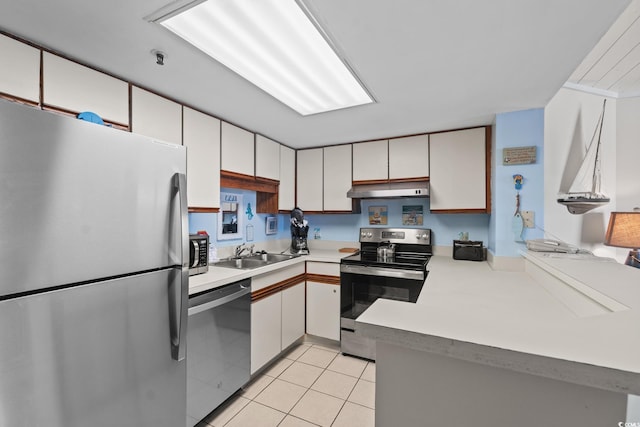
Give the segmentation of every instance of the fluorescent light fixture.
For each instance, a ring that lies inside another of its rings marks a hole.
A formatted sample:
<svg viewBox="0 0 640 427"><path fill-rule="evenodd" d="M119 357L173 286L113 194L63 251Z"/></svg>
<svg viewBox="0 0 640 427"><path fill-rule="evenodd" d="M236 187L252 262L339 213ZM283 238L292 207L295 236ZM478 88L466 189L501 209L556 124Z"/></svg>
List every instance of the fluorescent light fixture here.
<svg viewBox="0 0 640 427"><path fill-rule="evenodd" d="M157 22L301 114L308 115L371 103L373 100L355 76L336 53L310 17L295 0L208 0L192 2L180 8L152 21Z"/></svg>

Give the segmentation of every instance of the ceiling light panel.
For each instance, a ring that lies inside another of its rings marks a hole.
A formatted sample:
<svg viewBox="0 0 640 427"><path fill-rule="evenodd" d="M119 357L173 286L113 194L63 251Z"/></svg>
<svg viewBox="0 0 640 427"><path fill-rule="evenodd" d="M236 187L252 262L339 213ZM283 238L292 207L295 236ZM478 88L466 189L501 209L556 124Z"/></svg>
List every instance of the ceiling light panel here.
<svg viewBox="0 0 640 427"><path fill-rule="evenodd" d="M163 20L159 23L282 102L303 115L308 115L371 103L372 99L297 3L293 0L207 0Z"/></svg>

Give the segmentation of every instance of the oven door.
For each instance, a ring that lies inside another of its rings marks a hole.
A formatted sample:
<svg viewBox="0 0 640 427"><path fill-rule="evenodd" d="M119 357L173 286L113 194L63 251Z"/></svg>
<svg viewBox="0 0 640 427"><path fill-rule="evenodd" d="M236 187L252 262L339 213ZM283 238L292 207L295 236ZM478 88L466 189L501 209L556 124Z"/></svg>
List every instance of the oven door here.
<svg viewBox="0 0 640 427"><path fill-rule="evenodd" d="M341 317L340 321L341 327L341 351L344 353L375 360L375 341L360 337L355 335L356 325L355 321L377 298L383 298L416 303L426 277L426 272L421 271L348 264L341 264Z"/></svg>

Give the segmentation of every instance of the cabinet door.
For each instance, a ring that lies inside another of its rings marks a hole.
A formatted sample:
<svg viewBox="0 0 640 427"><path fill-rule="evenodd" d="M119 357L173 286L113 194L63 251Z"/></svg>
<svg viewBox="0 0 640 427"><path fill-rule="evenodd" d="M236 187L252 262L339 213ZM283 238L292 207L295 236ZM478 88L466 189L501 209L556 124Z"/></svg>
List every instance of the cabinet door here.
<svg viewBox="0 0 640 427"><path fill-rule="evenodd" d="M134 86L132 89L132 119L131 128L132 132L144 135L156 139L181 145L182 143L182 106L165 98Z"/></svg>
<svg viewBox="0 0 640 427"><path fill-rule="evenodd" d="M256 135L255 158L256 156L256 168L255 175L261 177L271 179L276 181L280 180L280 144L261 135Z"/></svg>
<svg viewBox="0 0 640 427"><path fill-rule="evenodd" d="M40 72L40 50L6 36L0 34L0 52L2 52L4 66L0 67L0 92L26 100L35 102L39 102Z"/></svg>
<svg viewBox="0 0 640 427"><path fill-rule="evenodd" d="M323 196L323 211L352 211L352 199L348 198L346 195L352 185L352 173L351 169L352 163L352 150L351 145L339 145L341 146L325 147L324 149Z"/></svg>
<svg viewBox="0 0 640 427"><path fill-rule="evenodd" d="M427 134L393 139L389 140L389 179L416 178L429 177L429 138Z"/></svg>
<svg viewBox="0 0 640 427"><path fill-rule="evenodd" d="M487 183L485 127L458 131L438 133L430 135L430 210L487 210Z"/></svg>
<svg viewBox="0 0 640 427"><path fill-rule="evenodd" d="M104 119L128 126L129 120L129 100L128 83L58 56L45 52L43 56L43 101L45 105L52 106L75 112L92 111Z"/></svg>
<svg viewBox="0 0 640 427"><path fill-rule="evenodd" d="M222 150L221 163L221 169L227 171L238 173L251 176L255 175L254 166L254 134L245 130L225 122L222 122L221 137Z"/></svg>
<svg viewBox="0 0 640 427"><path fill-rule="evenodd" d="M275 294L252 303L251 308L251 373L253 374L281 352L281 291Z"/></svg>
<svg viewBox="0 0 640 427"><path fill-rule="evenodd" d="M304 281L282 291L282 323L281 350L285 349L298 339L304 335L305 331L305 284Z"/></svg>
<svg viewBox="0 0 640 427"><path fill-rule="evenodd" d="M380 180L384 180L388 179L388 140L376 141L353 144L353 181Z"/></svg>
<svg viewBox="0 0 640 427"><path fill-rule="evenodd" d="M278 210L292 210L295 206L295 161L295 150L280 144L280 179L278 201Z"/></svg>
<svg viewBox="0 0 640 427"><path fill-rule="evenodd" d="M306 315L307 323L306 329L307 333L313 335L339 341L340 337L340 297L339 286L337 285L307 281L307 311Z"/></svg>
<svg viewBox="0 0 640 427"><path fill-rule="evenodd" d="M304 211L323 211L323 148L298 150L297 153L297 205Z"/></svg>
<svg viewBox="0 0 640 427"><path fill-rule="evenodd" d="M183 134L184 144L187 148L188 207L207 208L220 208L220 120L189 108L184 107L184 125Z"/></svg>

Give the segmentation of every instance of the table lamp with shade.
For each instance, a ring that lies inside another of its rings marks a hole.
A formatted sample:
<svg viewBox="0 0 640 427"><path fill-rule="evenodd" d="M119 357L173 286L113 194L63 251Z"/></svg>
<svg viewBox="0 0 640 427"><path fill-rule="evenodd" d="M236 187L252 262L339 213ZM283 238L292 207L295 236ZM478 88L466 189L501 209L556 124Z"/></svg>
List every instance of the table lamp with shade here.
<svg viewBox="0 0 640 427"><path fill-rule="evenodd" d="M609 221L604 244L606 245L631 249L624 264L640 268L640 211L637 207L633 212L612 212Z"/></svg>

